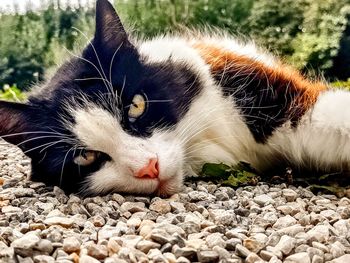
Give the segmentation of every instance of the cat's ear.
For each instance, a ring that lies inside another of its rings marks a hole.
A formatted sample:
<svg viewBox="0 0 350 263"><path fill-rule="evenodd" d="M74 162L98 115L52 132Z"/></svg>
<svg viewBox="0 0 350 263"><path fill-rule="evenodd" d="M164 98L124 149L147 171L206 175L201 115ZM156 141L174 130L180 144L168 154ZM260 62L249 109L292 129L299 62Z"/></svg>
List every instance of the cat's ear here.
<svg viewBox="0 0 350 263"><path fill-rule="evenodd" d="M25 140L26 136L30 130L30 122L29 117L31 109L29 105L18 103L4 101L0 101L0 137L8 142L13 144L17 144Z"/></svg>
<svg viewBox="0 0 350 263"><path fill-rule="evenodd" d="M122 45L127 45L131 43L129 43L127 34L122 24L118 15L112 5L108 0L97 0L96 5L96 29L95 34L94 41L98 43L103 47L114 50L118 48Z"/></svg>

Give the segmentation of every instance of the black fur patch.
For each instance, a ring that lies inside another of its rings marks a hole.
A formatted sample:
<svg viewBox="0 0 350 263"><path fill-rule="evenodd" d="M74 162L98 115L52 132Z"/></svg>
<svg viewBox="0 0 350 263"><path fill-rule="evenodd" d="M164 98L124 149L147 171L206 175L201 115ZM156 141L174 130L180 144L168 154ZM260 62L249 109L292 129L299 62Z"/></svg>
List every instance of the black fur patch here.
<svg viewBox="0 0 350 263"><path fill-rule="evenodd" d="M255 139L259 143L265 143L275 130L289 120L291 120L291 105L300 94L297 89L289 89L288 83L275 78L272 84L267 77L262 79L256 76L261 74L253 69L249 70L244 73L238 68L233 67L228 70L218 71L213 72L213 76L223 89L224 96L232 96L238 108L239 108L247 125ZM296 124L300 116L295 112L296 119L294 120Z"/></svg>

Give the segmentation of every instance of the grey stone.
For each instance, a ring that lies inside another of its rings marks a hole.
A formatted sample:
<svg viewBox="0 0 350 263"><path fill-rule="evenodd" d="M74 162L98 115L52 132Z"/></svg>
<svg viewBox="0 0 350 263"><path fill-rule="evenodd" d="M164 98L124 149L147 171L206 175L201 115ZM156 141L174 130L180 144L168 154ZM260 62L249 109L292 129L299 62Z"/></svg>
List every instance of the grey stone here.
<svg viewBox="0 0 350 263"><path fill-rule="evenodd" d="M186 247L180 248L179 246L175 245L174 245L172 249L172 252L177 258L182 257L189 258L187 259L192 260L196 257L197 251L195 249Z"/></svg>
<svg viewBox="0 0 350 263"><path fill-rule="evenodd" d="M248 238L243 240L243 245L252 252L257 253L265 246L266 241L264 242L260 242L253 238ZM266 239L267 241L267 236Z"/></svg>
<svg viewBox="0 0 350 263"><path fill-rule="evenodd" d="M261 259L258 255L254 253L251 253L246 257L245 262L248 263L264 263L265 261Z"/></svg>
<svg viewBox="0 0 350 263"><path fill-rule="evenodd" d="M332 254L333 258L337 258L342 256L343 254L344 256L345 251L345 247L338 241L334 242L334 243L330 245L330 253Z"/></svg>
<svg viewBox="0 0 350 263"><path fill-rule="evenodd" d="M320 215L325 217L326 218L331 221L335 221L341 219L341 217L336 211L329 209L325 210L324 210L320 212Z"/></svg>
<svg viewBox="0 0 350 263"><path fill-rule="evenodd" d="M278 230L277 232L282 234L287 235L294 237L295 237L295 235L301 232L304 232L304 227L298 224L297 224L295 225L294 225L286 227L283 228Z"/></svg>
<svg viewBox="0 0 350 263"><path fill-rule="evenodd" d="M341 219L339 220L333 224L334 228L338 231L340 235L346 235L346 234L350 229L350 224L348 220Z"/></svg>
<svg viewBox="0 0 350 263"><path fill-rule="evenodd" d="M319 255L314 255L311 260L311 263L323 263L324 262L323 257L317 256Z"/></svg>
<svg viewBox="0 0 350 263"><path fill-rule="evenodd" d="M168 201L159 199L161 200L157 200L153 202L152 202L149 208L151 210L157 212L161 214L165 214L171 212L171 207Z"/></svg>
<svg viewBox="0 0 350 263"><path fill-rule="evenodd" d="M72 227L74 220L70 218L64 217L50 217L44 220L44 222L45 224L50 225L58 225L69 228L70 227Z"/></svg>
<svg viewBox="0 0 350 263"><path fill-rule="evenodd" d="M181 256L182 257L177 258L176 263L190 263L191 261L190 260L186 258Z"/></svg>
<svg viewBox="0 0 350 263"><path fill-rule="evenodd" d="M16 253L20 255L25 257L34 255L33 254L33 250L35 246L39 243L40 239L38 236L32 233L29 233L11 243L11 247L13 247L15 252Z"/></svg>
<svg viewBox="0 0 350 263"><path fill-rule="evenodd" d="M273 256L269 261L269 263L282 263L282 261L275 256Z"/></svg>
<svg viewBox="0 0 350 263"><path fill-rule="evenodd" d="M225 242L222 237L223 235L224 234L217 233L213 233L209 235L205 238L207 245L211 248L215 246L225 247Z"/></svg>
<svg viewBox="0 0 350 263"><path fill-rule="evenodd" d="M180 202L172 201L168 204L170 204L172 212L175 213L181 213L186 211L184 204Z"/></svg>
<svg viewBox="0 0 350 263"><path fill-rule="evenodd" d="M100 239L104 239L107 240L112 237L119 236L127 231L127 226L109 226L105 225L99 230L98 235Z"/></svg>
<svg viewBox="0 0 350 263"><path fill-rule="evenodd" d="M79 260L79 263L100 263L100 261L90 256L86 255L82 255Z"/></svg>
<svg viewBox="0 0 350 263"><path fill-rule="evenodd" d="M18 262L23 263L34 263L33 259L30 257L24 257L22 258L21 256L17 256Z"/></svg>
<svg viewBox="0 0 350 263"><path fill-rule="evenodd" d="M214 209L209 209L209 216L213 219L214 223L219 224L230 226L231 225L236 221L236 216L234 212L234 210Z"/></svg>
<svg viewBox="0 0 350 263"><path fill-rule="evenodd" d="M158 249L162 246L158 243L157 243L150 241L146 240L142 240L137 243L136 248L140 250L145 253L148 253L150 249Z"/></svg>
<svg viewBox="0 0 350 263"><path fill-rule="evenodd" d="M140 212L141 212L145 211L145 204L141 202L125 202L120 206L120 210L123 211L127 211L131 213Z"/></svg>
<svg viewBox="0 0 350 263"><path fill-rule="evenodd" d="M332 260L331 263L349 263L350 261L350 254L346 254L346 255L341 256Z"/></svg>
<svg viewBox="0 0 350 263"><path fill-rule="evenodd" d="M100 245L92 244L87 247L87 251L88 255L97 259L101 260L105 259L108 255L108 250L106 246L104 245Z"/></svg>
<svg viewBox="0 0 350 263"><path fill-rule="evenodd" d="M321 250L317 248L312 247L308 247L306 250L306 251L309 255L312 260L315 255L316 255L322 258L322 260L324 256L324 252Z"/></svg>
<svg viewBox="0 0 350 263"><path fill-rule="evenodd" d="M325 242L328 240L329 236L329 227L324 225L318 225L316 226L307 232L309 242L316 241L321 242Z"/></svg>
<svg viewBox="0 0 350 263"><path fill-rule="evenodd" d="M187 234L191 234L200 232L201 228L197 223L191 222L184 222L177 225L182 228Z"/></svg>
<svg viewBox="0 0 350 263"><path fill-rule="evenodd" d="M289 255L293 248L294 248L295 244L295 239L289 236L285 235L281 237L281 238L277 244L274 248L275 250L280 251L285 255Z"/></svg>
<svg viewBox="0 0 350 263"><path fill-rule="evenodd" d="M246 248L242 245L241 244L237 244L235 248L236 255L237 253L238 255L244 257L242 258L246 258L251 252Z"/></svg>
<svg viewBox="0 0 350 263"><path fill-rule="evenodd" d="M259 254L262 259L266 261L268 261L273 257L275 256L272 252L264 250L261 250Z"/></svg>
<svg viewBox="0 0 350 263"><path fill-rule="evenodd" d="M318 249L324 252L324 253L328 253L329 252L329 248L325 245L319 242L313 241L312 244L313 247Z"/></svg>
<svg viewBox="0 0 350 263"><path fill-rule="evenodd" d="M274 199L269 196L270 195L262 194L263 195L259 195L253 198L254 202L258 204L258 205L262 207L267 205L269 204L273 204L275 203Z"/></svg>
<svg viewBox="0 0 350 263"><path fill-rule="evenodd" d="M307 252L307 251L310 247L306 244L301 244L295 248L295 253L303 252Z"/></svg>
<svg viewBox="0 0 350 263"><path fill-rule="evenodd" d="M55 261L55 259L53 257L45 255L38 255L34 257L34 262L37 263L54 263Z"/></svg>
<svg viewBox="0 0 350 263"><path fill-rule="evenodd" d="M63 245L63 250L68 253L79 252L80 250L81 241L79 240L75 237L69 237L65 239L64 238Z"/></svg>
<svg viewBox="0 0 350 263"><path fill-rule="evenodd" d="M54 249L52 244L51 241L50 241L46 239L41 239L37 244L35 247L36 250L49 254L51 254L51 253L53 250Z"/></svg>
<svg viewBox="0 0 350 263"><path fill-rule="evenodd" d="M205 251L198 251L197 253L197 257L199 262L207 263L212 262L217 262L219 259L219 255L216 251L212 251L209 250Z"/></svg>
<svg viewBox="0 0 350 263"><path fill-rule="evenodd" d="M302 253L298 253L288 256L284 261L284 263L311 263L310 257L309 257L308 253L304 252L300 252Z"/></svg>
<svg viewBox="0 0 350 263"><path fill-rule="evenodd" d="M172 235L168 234L166 231L157 229L153 229L150 235L150 237L151 239L160 244L163 245L167 243L174 243L175 239Z"/></svg>
<svg viewBox="0 0 350 263"><path fill-rule="evenodd" d="M295 225L296 223L297 225L297 220L289 215L285 215L287 216L280 217L273 226L274 229L280 229Z"/></svg>
<svg viewBox="0 0 350 263"><path fill-rule="evenodd" d="M185 236L186 233L185 232L181 227L173 224L169 224L169 223L164 222L162 223L157 223L154 225L154 229L161 230L163 230L169 234L172 235L176 233L182 236Z"/></svg>
<svg viewBox="0 0 350 263"><path fill-rule="evenodd" d="M225 241L226 245L225 248L229 250L235 250L236 245L238 244L242 245L242 240L237 238L233 238L229 239Z"/></svg>
<svg viewBox="0 0 350 263"><path fill-rule="evenodd" d="M14 251L13 247L8 247L4 242L0 241L0 258L2 258L4 260L10 260L14 255Z"/></svg>
<svg viewBox="0 0 350 263"><path fill-rule="evenodd" d="M295 201L295 200L298 196L298 195L294 190L290 189L283 189L282 191L282 195L286 198L287 202L291 202Z"/></svg>
<svg viewBox="0 0 350 263"><path fill-rule="evenodd" d="M188 193L188 197L189 196L191 202L204 201L214 201L215 199L216 198L212 195L208 193L201 191L192 191Z"/></svg>
<svg viewBox="0 0 350 263"><path fill-rule="evenodd" d="M1 212L5 214L15 213L19 213L22 212L22 209L18 207L16 207L9 205L10 206L6 206L2 207Z"/></svg>

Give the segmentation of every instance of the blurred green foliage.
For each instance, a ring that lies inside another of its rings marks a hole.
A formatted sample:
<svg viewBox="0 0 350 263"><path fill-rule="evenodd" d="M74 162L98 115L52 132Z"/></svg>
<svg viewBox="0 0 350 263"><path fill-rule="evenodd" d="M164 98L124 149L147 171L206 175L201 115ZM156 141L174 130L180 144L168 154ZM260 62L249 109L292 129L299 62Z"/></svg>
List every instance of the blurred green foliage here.
<svg viewBox="0 0 350 263"><path fill-rule="evenodd" d="M349 90L350 92L350 79L346 80L348 81L339 81L339 80L332 83L331 82L332 87L336 88L340 88Z"/></svg>
<svg viewBox="0 0 350 263"><path fill-rule="evenodd" d="M332 80L338 79L343 80L350 78L350 0L230 0L118 0L116 4L117 9L125 24L132 28L132 32L140 37L148 38L158 34L162 34L180 31L187 27L198 29L219 28L245 39L253 39L259 44L273 52L278 54L304 72L311 74L322 74ZM28 11L24 14L0 14L0 87L7 83L26 89L39 81L43 80L45 75L61 62L70 50L80 49L87 40L85 34L89 37L93 35L94 23L93 0L87 5L82 5L78 8L66 7L61 6L59 0L51 0L38 11Z"/></svg>
<svg viewBox="0 0 350 263"><path fill-rule="evenodd" d="M10 86L6 84L0 91L0 100L4 100L11 101L19 102L25 100L25 95L16 85Z"/></svg>

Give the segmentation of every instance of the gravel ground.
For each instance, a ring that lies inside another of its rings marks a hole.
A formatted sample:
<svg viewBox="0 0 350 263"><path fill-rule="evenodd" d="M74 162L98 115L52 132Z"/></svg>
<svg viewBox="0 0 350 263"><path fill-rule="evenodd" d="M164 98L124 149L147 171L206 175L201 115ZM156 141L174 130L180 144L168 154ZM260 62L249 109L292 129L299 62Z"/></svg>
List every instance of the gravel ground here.
<svg viewBox="0 0 350 263"><path fill-rule="evenodd" d="M32 262L41 263L58 262L62 263L77 262L85 263L102 262L184 262L287 262L318 263L323 262L350 263L350 200L346 197L341 198L331 195L316 195L304 188L288 187L284 184L269 186L265 184L234 189L205 182L188 182L183 192L166 199L135 196L123 196L118 194L82 199L74 195L67 196L60 188L49 188L41 183L34 183L26 180L30 167L30 162L17 149L3 144L0 148L0 262Z"/></svg>

